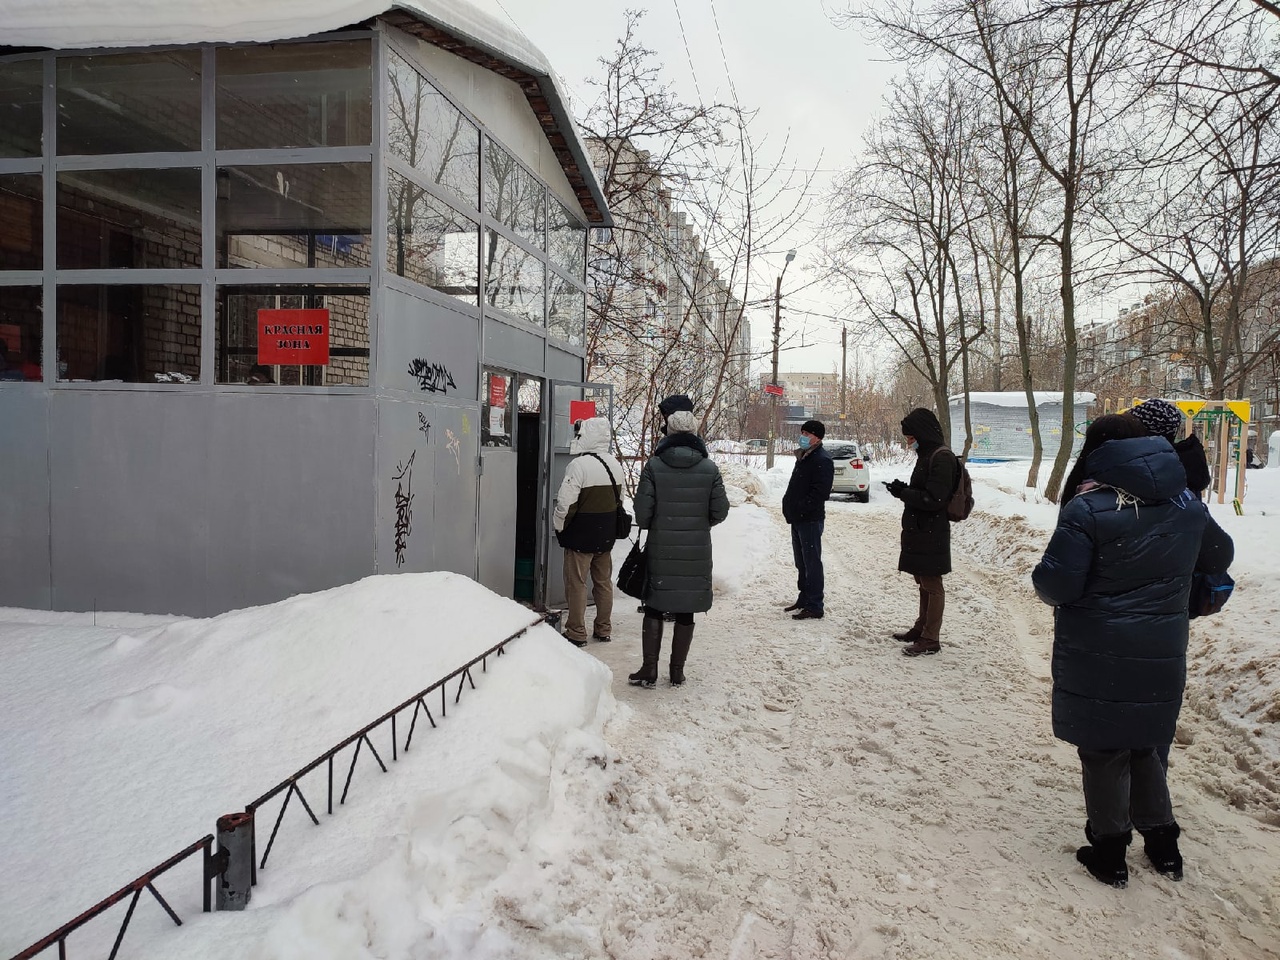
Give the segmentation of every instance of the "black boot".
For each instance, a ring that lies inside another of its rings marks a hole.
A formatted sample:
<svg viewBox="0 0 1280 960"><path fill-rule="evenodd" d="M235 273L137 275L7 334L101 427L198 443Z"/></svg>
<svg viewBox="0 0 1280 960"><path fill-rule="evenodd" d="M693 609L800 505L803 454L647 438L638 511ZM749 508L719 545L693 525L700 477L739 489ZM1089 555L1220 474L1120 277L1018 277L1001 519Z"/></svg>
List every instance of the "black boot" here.
<svg viewBox="0 0 1280 960"><path fill-rule="evenodd" d="M1177 842L1180 835L1180 826L1176 822L1166 826L1140 831L1144 839L1144 852L1156 871L1176 881L1183 880L1183 861Z"/></svg>
<svg viewBox="0 0 1280 960"><path fill-rule="evenodd" d="M1125 857L1126 849L1132 838L1132 830L1110 836L1098 837L1093 834L1090 823L1086 823L1085 830L1089 845L1078 849L1076 855L1077 859L1096 880L1123 890L1127 886L1128 872Z"/></svg>
<svg viewBox="0 0 1280 960"><path fill-rule="evenodd" d="M663 619L646 616L642 623L642 646L643 664L640 670L629 675L628 680L629 684L639 686L652 687L656 684L663 631Z"/></svg>
<svg viewBox="0 0 1280 960"><path fill-rule="evenodd" d="M672 685L682 685L685 680L683 668L690 648L694 629L694 624L681 624L677 623L673 629L672 647L669 668L670 681Z"/></svg>

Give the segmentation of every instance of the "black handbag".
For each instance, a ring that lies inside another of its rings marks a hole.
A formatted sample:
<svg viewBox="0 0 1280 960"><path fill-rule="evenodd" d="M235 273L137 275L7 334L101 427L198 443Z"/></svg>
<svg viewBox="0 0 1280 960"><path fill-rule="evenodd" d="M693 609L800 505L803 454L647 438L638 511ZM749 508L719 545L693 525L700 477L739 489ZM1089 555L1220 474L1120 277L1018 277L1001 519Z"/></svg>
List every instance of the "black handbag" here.
<svg viewBox="0 0 1280 960"><path fill-rule="evenodd" d="M1189 619L1216 614L1222 609L1233 592L1234 581L1228 573L1212 574L1194 572L1189 597Z"/></svg>
<svg viewBox="0 0 1280 960"><path fill-rule="evenodd" d="M624 593L634 598L643 600L648 577L647 552L640 544L640 536L632 543L630 551L620 566L617 579L617 587Z"/></svg>
<svg viewBox="0 0 1280 960"><path fill-rule="evenodd" d="M612 473L607 464L598 454L593 452L589 454L598 460L606 470L615 494L617 504L616 511L616 524L615 535L616 539L625 539L629 536L632 529L633 520L631 516L623 507L619 486L614 479Z"/></svg>

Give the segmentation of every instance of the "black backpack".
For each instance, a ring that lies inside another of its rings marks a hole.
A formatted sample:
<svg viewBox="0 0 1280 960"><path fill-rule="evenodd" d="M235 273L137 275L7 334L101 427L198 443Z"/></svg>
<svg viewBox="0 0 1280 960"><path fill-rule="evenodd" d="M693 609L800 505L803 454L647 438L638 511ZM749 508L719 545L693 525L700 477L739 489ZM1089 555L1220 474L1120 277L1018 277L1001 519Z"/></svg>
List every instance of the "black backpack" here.
<svg viewBox="0 0 1280 960"><path fill-rule="evenodd" d="M968 518L972 512L975 504L971 477L964 462L948 448L941 447L934 451L930 458L931 463L938 453L944 450L956 458L957 465L959 469L956 485L946 506L946 512L949 522L959 522Z"/></svg>

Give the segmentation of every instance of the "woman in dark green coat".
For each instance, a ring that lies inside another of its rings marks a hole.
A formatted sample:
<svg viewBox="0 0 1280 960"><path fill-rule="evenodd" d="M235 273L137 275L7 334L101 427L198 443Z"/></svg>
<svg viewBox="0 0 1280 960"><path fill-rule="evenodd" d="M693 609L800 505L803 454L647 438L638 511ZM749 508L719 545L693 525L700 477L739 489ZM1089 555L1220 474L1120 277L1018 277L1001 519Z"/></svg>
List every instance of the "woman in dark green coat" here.
<svg viewBox="0 0 1280 960"><path fill-rule="evenodd" d="M683 670L694 630L694 613L708 611L712 604L712 547L710 528L726 519L729 506L720 473L696 432L697 424L688 397L670 397L658 407L664 418L664 437L642 471L634 502L637 525L650 533L647 541L648 579L644 595L645 613L642 629L643 666L628 678L632 685L651 687L656 683L663 630L663 613L675 615L670 663L670 680L674 686L684 683Z"/></svg>

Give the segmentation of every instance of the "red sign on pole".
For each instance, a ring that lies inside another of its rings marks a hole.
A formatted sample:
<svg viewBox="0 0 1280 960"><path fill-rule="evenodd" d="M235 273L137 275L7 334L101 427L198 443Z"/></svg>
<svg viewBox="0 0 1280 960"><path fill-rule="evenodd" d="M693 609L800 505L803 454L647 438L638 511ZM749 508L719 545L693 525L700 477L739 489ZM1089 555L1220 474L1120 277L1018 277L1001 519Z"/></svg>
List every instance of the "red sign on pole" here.
<svg viewBox="0 0 1280 960"><path fill-rule="evenodd" d="M329 361L330 331L329 309L263 309L258 311L258 363L266 365L284 364L291 365L327 365Z"/></svg>
<svg viewBox="0 0 1280 960"><path fill-rule="evenodd" d="M784 396L784 388L778 384L765 384L763 387L764 393L779 396Z"/></svg>
<svg viewBox="0 0 1280 960"><path fill-rule="evenodd" d="M571 424L580 420L593 419L596 415L596 405L594 401L587 401L571 400L569 407L569 419Z"/></svg>

